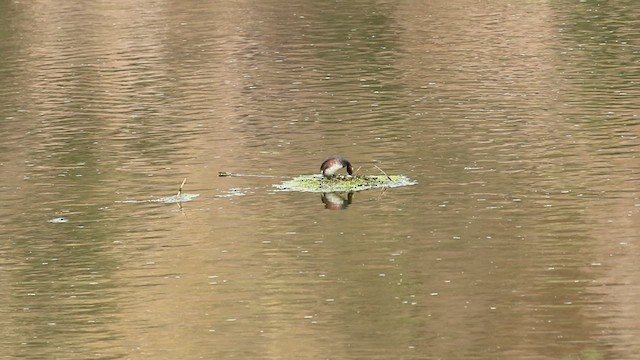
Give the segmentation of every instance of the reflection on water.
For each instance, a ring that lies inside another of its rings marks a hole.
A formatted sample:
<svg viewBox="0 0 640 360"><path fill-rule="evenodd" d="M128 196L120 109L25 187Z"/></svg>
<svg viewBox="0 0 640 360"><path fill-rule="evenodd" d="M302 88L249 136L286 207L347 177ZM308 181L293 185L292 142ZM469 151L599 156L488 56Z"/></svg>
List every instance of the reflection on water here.
<svg viewBox="0 0 640 360"><path fill-rule="evenodd" d="M333 210L343 210L347 208L353 201L354 192L348 192L345 197L342 193L322 193L321 197L322 203L324 203L326 209Z"/></svg>
<svg viewBox="0 0 640 360"><path fill-rule="evenodd" d="M49 359L126 358L390 359L489 358L574 359L633 358L640 350L638 323L637 238L640 221L637 155L639 148L637 41L637 7L633 1L556 3L350 1L346 2L233 2L218 4L187 2L57 3L42 1L0 3L0 160L0 290L1 354L9 358ZM335 153L348 154L359 175L403 174L417 181L417 186L357 192L316 194L272 191L280 177L316 173L318 162ZM188 201L147 201L174 198L183 178L189 178L182 195L201 195ZM219 172L260 175L221 179Z"/></svg>

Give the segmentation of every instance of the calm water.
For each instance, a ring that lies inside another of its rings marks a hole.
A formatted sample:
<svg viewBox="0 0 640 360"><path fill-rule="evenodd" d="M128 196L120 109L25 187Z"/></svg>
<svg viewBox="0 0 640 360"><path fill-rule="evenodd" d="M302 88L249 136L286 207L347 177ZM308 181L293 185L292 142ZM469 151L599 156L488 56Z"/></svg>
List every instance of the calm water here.
<svg viewBox="0 0 640 360"><path fill-rule="evenodd" d="M38 0L0 2L0 234L0 358L50 359L632 359L640 352L640 161L640 8L635 1L486 2L470 1L237 1L217 3L194 1L55 2ZM316 173L325 156L344 154L362 174L405 174L418 182L416 186L356 193L345 211L328 211L319 194L274 192L281 176ZM184 191L201 195L182 206L144 201L174 195L185 177ZM219 171L276 177L217 177Z"/></svg>

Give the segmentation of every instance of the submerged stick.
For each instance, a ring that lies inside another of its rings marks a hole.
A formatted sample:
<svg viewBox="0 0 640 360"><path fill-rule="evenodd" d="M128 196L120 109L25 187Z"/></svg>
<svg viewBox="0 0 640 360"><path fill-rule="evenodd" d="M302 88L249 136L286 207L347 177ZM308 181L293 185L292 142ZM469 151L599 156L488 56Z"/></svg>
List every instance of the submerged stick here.
<svg viewBox="0 0 640 360"><path fill-rule="evenodd" d="M374 164L373 166L383 173L390 181L392 181L391 177L389 175L376 165Z"/></svg>
<svg viewBox="0 0 640 360"><path fill-rule="evenodd" d="M183 188L187 180L187 178L184 178L176 196L176 198L179 198L181 196Z"/></svg>

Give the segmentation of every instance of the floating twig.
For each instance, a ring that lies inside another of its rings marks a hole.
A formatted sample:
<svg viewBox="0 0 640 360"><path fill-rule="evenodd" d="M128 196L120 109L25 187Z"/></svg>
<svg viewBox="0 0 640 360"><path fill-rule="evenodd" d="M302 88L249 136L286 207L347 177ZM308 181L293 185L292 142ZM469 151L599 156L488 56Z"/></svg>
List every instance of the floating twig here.
<svg viewBox="0 0 640 360"><path fill-rule="evenodd" d="M187 180L187 178L184 178L184 179L181 184L177 194L176 197L178 199L179 199L182 193L183 188Z"/></svg>
<svg viewBox="0 0 640 360"><path fill-rule="evenodd" d="M383 173L390 181L392 181L391 177L384 171L376 165L374 164L373 166Z"/></svg>
<svg viewBox="0 0 640 360"><path fill-rule="evenodd" d="M271 178L292 178L289 176L277 176L271 175L251 174L245 174L226 172L219 172L219 177L250 177Z"/></svg>

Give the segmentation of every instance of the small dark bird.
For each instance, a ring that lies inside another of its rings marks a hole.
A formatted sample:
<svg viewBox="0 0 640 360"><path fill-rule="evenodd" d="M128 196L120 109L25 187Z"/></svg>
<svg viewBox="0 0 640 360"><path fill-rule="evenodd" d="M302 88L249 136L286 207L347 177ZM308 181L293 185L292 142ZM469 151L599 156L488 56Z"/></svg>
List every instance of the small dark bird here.
<svg viewBox="0 0 640 360"><path fill-rule="evenodd" d="M346 168L347 173L352 176L353 170L351 163L345 159L339 156L334 156L327 159L322 163L321 167L322 175L327 178L333 177L337 171L343 168Z"/></svg>

